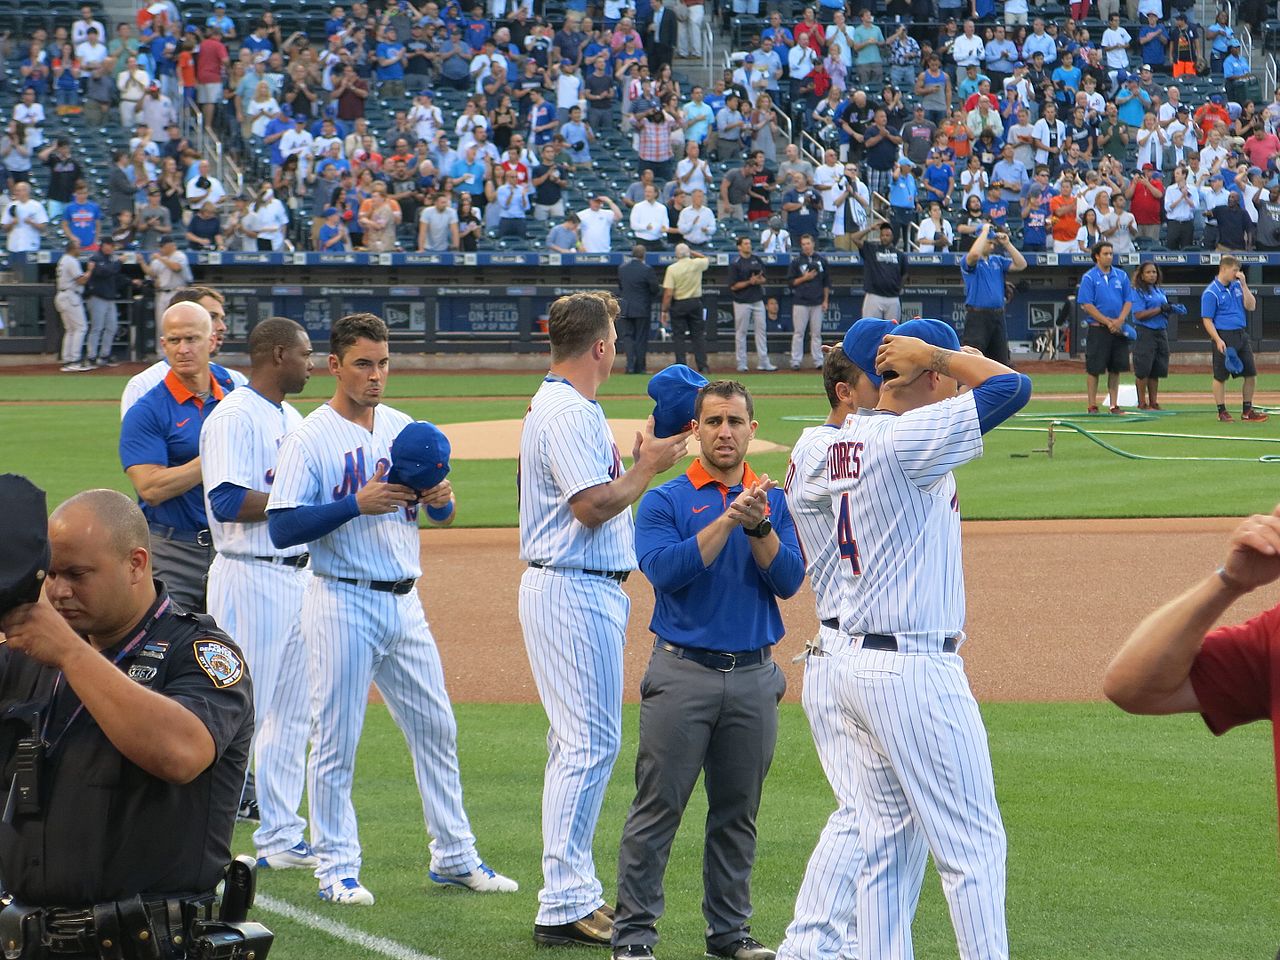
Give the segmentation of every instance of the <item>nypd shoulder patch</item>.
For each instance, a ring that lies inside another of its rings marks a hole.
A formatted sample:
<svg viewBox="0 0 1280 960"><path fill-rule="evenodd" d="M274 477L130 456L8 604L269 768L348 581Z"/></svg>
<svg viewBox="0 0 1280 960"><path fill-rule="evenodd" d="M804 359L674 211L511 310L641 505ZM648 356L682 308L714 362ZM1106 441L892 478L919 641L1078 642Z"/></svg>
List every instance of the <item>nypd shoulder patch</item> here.
<svg viewBox="0 0 1280 960"><path fill-rule="evenodd" d="M201 668L210 678L216 687L221 689L232 686L240 680L244 673L243 661L237 652L225 644L215 640L205 639L194 642L194 651L197 662Z"/></svg>

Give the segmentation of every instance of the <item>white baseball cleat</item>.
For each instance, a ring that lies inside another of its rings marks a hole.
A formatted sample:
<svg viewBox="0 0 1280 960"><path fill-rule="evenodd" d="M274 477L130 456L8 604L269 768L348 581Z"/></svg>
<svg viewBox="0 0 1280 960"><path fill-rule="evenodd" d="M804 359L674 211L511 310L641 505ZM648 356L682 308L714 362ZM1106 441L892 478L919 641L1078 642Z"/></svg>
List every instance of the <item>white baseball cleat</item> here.
<svg viewBox="0 0 1280 960"><path fill-rule="evenodd" d="M257 866L261 869L292 869L313 868L317 866L319 862L307 841L301 841L287 850L257 858Z"/></svg>
<svg viewBox="0 0 1280 960"><path fill-rule="evenodd" d="M441 885L456 886L483 893L506 893L517 892L519 888L517 882L498 873L481 861L476 869L462 875L445 875L430 871L429 875L431 880Z"/></svg>
<svg viewBox="0 0 1280 960"><path fill-rule="evenodd" d="M334 903L348 905L372 905L375 901L372 893L353 878L346 878L320 889L318 895L321 900Z"/></svg>

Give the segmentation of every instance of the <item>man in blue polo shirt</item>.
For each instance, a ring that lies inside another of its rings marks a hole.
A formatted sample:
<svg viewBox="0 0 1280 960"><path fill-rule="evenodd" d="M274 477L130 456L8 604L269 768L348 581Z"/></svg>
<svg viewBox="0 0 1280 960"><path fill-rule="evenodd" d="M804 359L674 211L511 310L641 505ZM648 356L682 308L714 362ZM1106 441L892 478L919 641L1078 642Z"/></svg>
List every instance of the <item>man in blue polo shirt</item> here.
<svg viewBox="0 0 1280 960"><path fill-rule="evenodd" d="M1217 275L1200 297L1202 322L1213 344L1213 393L1220 421L1230 423L1233 419L1225 404L1225 383L1229 376L1242 376L1242 421L1265 422L1269 416L1255 410L1252 403L1256 382L1256 370L1250 342L1246 329L1246 312L1256 309L1256 297L1248 287L1242 267L1235 256L1222 255Z"/></svg>
<svg viewBox="0 0 1280 960"><path fill-rule="evenodd" d="M199 435L204 420L234 383L226 370L210 361L212 322L208 311L198 303L187 301L170 306L162 317L160 342L171 368L165 378L128 409L122 424L119 445L121 463L138 496L151 530L151 554L155 574L165 582L171 596L189 612L204 612L206 583L212 550L201 482Z"/></svg>
<svg viewBox="0 0 1280 960"><path fill-rule="evenodd" d="M966 315L963 344L978 349L985 357L1009 365L1009 351L1005 319L1005 274L1025 270L1028 263L1005 232L994 232L991 223L986 223L960 265L965 289ZM1002 247L1008 256L995 253Z"/></svg>
<svg viewBox="0 0 1280 960"><path fill-rule="evenodd" d="M793 596L804 578L804 564L783 492L766 476L757 477L744 459L756 425L750 393L736 381L715 381L699 390L694 410L700 454L685 474L644 495L636 519L636 550L639 566L653 585L656 601L650 627L658 639L641 688L640 741L636 767L637 793L625 825L620 847L613 957L651 959L663 906L662 882L672 843L698 775L704 772L709 809L705 847L704 898L707 956L746 960L772 960L774 953L750 937L750 875L755 853L755 818L777 735L777 704L787 684L770 651L784 633L776 599Z"/></svg>
<svg viewBox="0 0 1280 960"><path fill-rule="evenodd" d="M1088 391L1088 413L1098 413L1097 398L1099 377L1104 371L1108 374L1109 409L1112 414L1123 414L1118 401L1119 374L1130 369L1130 342L1123 329L1133 309L1133 296L1128 276L1123 270L1113 267L1113 251L1111 242L1101 241L1092 248L1092 256L1095 266L1086 273L1080 282L1077 301L1088 325L1086 345L1086 367Z"/></svg>

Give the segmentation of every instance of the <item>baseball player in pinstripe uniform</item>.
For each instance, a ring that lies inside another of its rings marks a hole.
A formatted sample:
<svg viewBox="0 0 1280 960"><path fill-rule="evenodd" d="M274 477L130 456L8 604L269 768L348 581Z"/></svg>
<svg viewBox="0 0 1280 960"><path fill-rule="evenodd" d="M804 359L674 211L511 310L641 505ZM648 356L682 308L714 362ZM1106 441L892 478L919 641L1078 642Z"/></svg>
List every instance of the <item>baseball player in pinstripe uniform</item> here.
<svg viewBox="0 0 1280 960"><path fill-rule="evenodd" d="M207 286L194 285L180 288L173 295L168 305L189 301L197 303L206 309L211 317L213 332L211 358L217 355L228 329L225 317L225 300L221 293ZM129 380L121 396L121 415L122 421L129 408L152 388L163 380L171 367L166 359L162 358ZM235 387L244 386L249 380L237 370L227 369Z"/></svg>
<svg viewBox="0 0 1280 960"><path fill-rule="evenodd" d="M325 718L314 726L307 782L321 899L339 904L373 904L373 894L359 882L361 856L351 795L355 757L371 682L375 682L409 744L431 842L430 879L482 892L515 892L517 883L491 870L480 858L463 805L456 746L456 726L445 688L441 661L414 585L421 574L418 514L422 505L434 525L448 525L455 515L455 500L447 480L424 492L383 481L390 467L390 445L412 418L381 403L389 366L388 332L381 318L357 313L337 320L331 330L329 368L337 381L335 394L285 438L267 507L270 535L278 550L309 543L313 575L302 604L302 631L307 650L312 716Z"/></svg>
<svg viewBox="0 0 1280 960"><path fill-rule="evenodd" d="M632 468L626 471L595 393L610 374L615 359L617 302L605 292L566 295L551 305L548 326L552 361L549 374L531 402L522 431L519 474L521 560L528 563L519 592L519 615L532 671L550 726L542 808L544 881L534 928L534 940L542 945L611 944L612 910L606 905L591 853L595 828L621 738L622 650L630 604L621 582L636 565L631 507L652 480L684 457L689 432L655 439L652 418L634 443Z"/></svg>
<svg viewBox="0 0 1280 960"><path fill-rule="evenodd" d="M840 706L854 724L856 775L860 789L859 830L867 861L858 885L857 929L863 958L912 958L911 924L928 853L932 854L942 881L962 960L1003 960L1009 956L1005 911L1006 840L997 804L986 733L957 651L964 638L965 609L958 498L952 469L982 455L982 435L1021 408L1030 396L1030 380L989 358L960 352L955 331L939 321L915 319L884 338L875 367L886 378L875 410L847 420L828 448L827 473L838 551L852 582L841 601L841 629L852 641L834 655L835 685ZM973 389L957 396L957 382Z"/></svg>
<svg viewBox="0 0 1280 960"><path fill-rule="evenodd" d="M828 450L847 417L876 406L881 378L874 372L875 353L885 333L893 329L893 321L863 317L851 327L842 346L829 349L824 357L823 380L831 411L826 423L805 430L793 448L784 484L787 504L795 523L821 627L806 647L802 704L811 727L820 762L838 800L837 809L830 816L811 857L797 897L795 916L778 951L779 960L826 960L859 956L856 922L856 881L864 861L858 834L858 790L853 761L855 742L851 725L844 719L834 690L833 657L848 639L839 629L841 594L851 588L849 564L842 562L836 543L826 472Z"/></svg>
<svg viewBox="0 0 1280 960"><path fill-rule="evenodd" d="M305 661L300 622L303 595L310 578L303 548L277 549L270 539L265 509L275 474L280 443L303 419L284 397L302 390L312 371L312 348L305 330L291 319L271 318L258 323L248 339L253 371L248 387L230 393L205 422L200 435L201 473L212 538L217 552L209 573L208 609L244 652L254 676L256 790L261 822L254 835L260 868L313 868L318 864L303 835L307 822L297 814L303 791L310 708L305 685L296 682L296 665Z"/></svg>

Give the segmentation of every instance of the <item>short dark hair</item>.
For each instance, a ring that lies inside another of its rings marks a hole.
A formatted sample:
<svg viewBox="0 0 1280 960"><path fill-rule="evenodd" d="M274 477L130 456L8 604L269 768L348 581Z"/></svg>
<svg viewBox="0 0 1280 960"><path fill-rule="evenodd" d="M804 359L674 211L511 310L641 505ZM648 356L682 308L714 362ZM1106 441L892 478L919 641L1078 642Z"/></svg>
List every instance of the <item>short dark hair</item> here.
<svg viewBox="0 0 1280 960"><path fill-rule="evenodd" d="M552 303L548 315L548 332L553 363L579 357L598 341L605 338L619 311L618 303L612 294L602 291L587 291L561 297Z"/></svg>
<svg viewBox="0 0 1280 960"><path fill-rule="evenodd" d="M341 360L347 350L360 339L365 339L380 343L388 342L389 338L387 326L382 319L370 313L356 313L341 317L333 323L330 335L330 352L336 355Z"/></svg>
<svg viewBox="0 0 1280 960"><path fill-rule="evenodd" d="M1113 246L1112 242L1105 240L1101 240L1094 244L1091 250L1092 259L1096 261L1104 248L1112 248Z"/></svg>
<svg viewBox="0 0 1280 960"><path fill-rule="evenodd" d="M863 375L861 368L851 361L841 347L835 347L826 352L822 368L824 389L832 409L837 407L840 401L836 393L836 384L843 383L851 388L855 386Z"/></svg>
<svg viewBox="0 0 1280 960"><path fill-rule="evenodd" d="M740 395L745 401L749 419L754 419L754 405L752 397L748 390L741 382L734 380L716 380L708 383L699 390L696 396L694 413L695 419L699 419L704 398L708 396L713 396L728 399Z"/></svg>
<svg viewBox="0 0 1280 960"><path fill-rule="evenodd" d="M800 235L799 239L802 243L806 239L807 239L816 244L815 236L807 232Z"/></svg>
<svg viewBox="0 0 1280 960"><path fill-rule="evenodd" d="M170 305L183 302L191 302L196 303L207 297L213 299L225 307L225 297L218 291L210 287L201 285L191 285L177 289L170 301Z"/></svg>
<svg viewBox="0 0 1280 960"><path fill-rule="evenodd" d="M299 332L305 334L305 328L295 321L284 317L274 316L258 322L250 333L248 341L249 354L255 364L268 361L276 347L289 348L296 344Z"/></svg>

